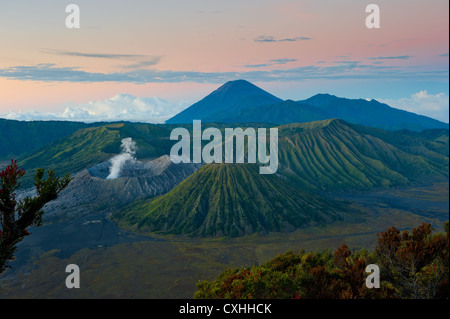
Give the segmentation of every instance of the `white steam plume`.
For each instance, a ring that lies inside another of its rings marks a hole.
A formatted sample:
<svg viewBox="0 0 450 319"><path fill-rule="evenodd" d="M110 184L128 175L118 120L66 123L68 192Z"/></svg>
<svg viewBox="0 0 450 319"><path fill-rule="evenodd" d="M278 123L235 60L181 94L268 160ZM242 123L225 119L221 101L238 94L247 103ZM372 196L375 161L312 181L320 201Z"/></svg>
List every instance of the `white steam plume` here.
<svg viewBox="0 0 450 319"><path fill-rule="evenodd" d="M115 179L119 177L122 170L123 165L128 161L135 161L134 155L136 154L137 147L135 142L130 138L124 138L121 142L121 154L114 156L110 161L111 164L110 169L110 173L107 177L107 179Z"/></svg>

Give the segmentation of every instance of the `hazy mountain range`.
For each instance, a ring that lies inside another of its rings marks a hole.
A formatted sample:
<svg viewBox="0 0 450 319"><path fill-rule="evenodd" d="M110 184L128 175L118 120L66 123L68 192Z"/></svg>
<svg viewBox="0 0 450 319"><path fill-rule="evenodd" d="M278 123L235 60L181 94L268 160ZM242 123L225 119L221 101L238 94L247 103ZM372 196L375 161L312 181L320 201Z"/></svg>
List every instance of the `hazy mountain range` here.
<svg viewBox="0 0 450 319"><path fill-rule="evenodd" d="M41 167L52 168L60 175L70 171L75 178L59 198L46 207L50 216L56 214L60 220L88 214L90 210L97 212L114 212L114 220L121 226L134 231L145 232L154 231L158 232L204 236L219 236L242 235L260 232L282 231L342 220L353 220L357 218L344 204L323 197L319 192L338 191L360 191L383 188L419 186L434 181L448 181L448 155L449 135L446 129L426 130L422 132L400 131L394 132L347 123L342 120L333 119L306 123L298 123L279 126L279 169L275 176L260 175L250 164L207 164L196 172L198 166L173 164L167 156L173 141L167 140L173 126L132 123L111 124L81 129L75 133L52 143L19 162L28 172L23 181L25 186L31 186L34 169ZM107 180L111 164L109 160L120 152L120 144L124 137L133 139L137 145L136 159L125 163L117 179ZM157 161L148 161L159 157Z"/></svg>
<svg viewBox="0 0 450 319"><path fill-rule="evenodd" d="M207 164L166 194L156 198L150 198L133 204L113 215L114 220L127 229L142 232L157 232L203 236L243 235L258 232L284 231L314 224L325 224L338 220L351 220L357 218L343 203L328 200L316 192L323 191L365 190L403 186L417 186L432 180L448 180L448 131L439 131L418 136L396 133L349 124L341 120L326 120L308 123L279 126L279 169L277 175L270 176L260 175L252 164Z"/></svg>
<svg viewBox="0 0 450 319"><path fill-rule="evenodd" d="M319 94L302 101L283 100L244 80L229 81L203 99L166 121L167 124L191 124L193 120L201 120L205 122L234 123L260 123L276 125L308 122L336 118L344 120L350 123L380 128L387 130L400 130L404 129L419 132L426 129L449 128L448 124L428 117L393 108L373 100L369 101L361 99L356 100L341 98L327 94ZM36 151L54 140L68 136L81 128L96 127L106 123L87 123L68 121L21 121L0 119L0 160L8 159Z"/></svg>
<svg viewBox="0 0 450 319"><path fill-rule="evenodd" d="M319 94L302 101L282 100L244 80L237 80L226 83L203 99L166 121L169 124L192 123L193 120L201 120L205 122L248 123L259 122L277 124L300 123L336 118L342 119L351 123L380 128L387 130L397 130L406 129L416 131L421 131L425 129L448 128L448 124L428 117L393 108L376 100L352 99L341 98L327 94Z"/></svg>
<svg viewBox="0 0 450 319"><path fill-rule="evenodd" d="M282 251L309 247L314 250L347 244L352 247L369 248L377 233L394 224L405 230L429 221L438 230L448 218L449 140L448 124L392 108L376 101L352 100L321 94L304 101L284 101L245 81L233 81L226 84L164 124L153 124L130 122L97 123L0 120L0 170L12 158L18 159L20 167L26 170L17 197L33 194L33 175L38 167L53 169L58 176L71 172L73 180L58 198L44 206L44 225L30 229L31 234L20 243L11 268L0 277L0 297L65 297L96 298L100 296L189 297L199 279L216 276L225 268L251 265L271 258ZM276 175L261 175L258 170L259 164L174 164L168 155L173 144L169 137L174 128L183 127L191 131L193 119L202 119L202 128L215 127L223 131L230 127L277 127L279 135L279 165ZM75 262L82 270L82 289L70 290L64 287L64 266ZM124 141L129 141L133 149L124 149ZM111 177L114 168L120 169Z"/></svg>
<svg viewBox="0 0 450 319"><path fill-rule="evenodd" d="M435 181L448 180L449 133L447 124L422 116L392 108L376 101L353 100L322 94L303 101L284 101L244 80L228 82L212 93L163 124L151 124L124 122L114 123L40 122L0 121L1 159L5 161L8 157L19 157L20 165L28 172L22 181L25 187L32 187L34 171L39 167L52 168L59 175L69 172L75 176L74 180L55 202L48 205L49 212L59 212L65 218L87 214L90 210L114 212L114 220L120 225L137 231L210 236L246 235L255 232L271 232L328 223L338 220L351 220L356 217L340 202L328 199L319 193L333 191L359 191L383 188L416 186ZM207 164L198 171L199 166L177 166L167 157L174 142L169 139L171 130L180 125L192 131L192 121L198 119L222 130L227 127L279 127L279 166L277 175L267 177L256 173L252 165L231 165ZM133 161L126 164L117 179L105 179L112 164L109 160L121 152L121 141L132 138L137 147Z"/></svg>

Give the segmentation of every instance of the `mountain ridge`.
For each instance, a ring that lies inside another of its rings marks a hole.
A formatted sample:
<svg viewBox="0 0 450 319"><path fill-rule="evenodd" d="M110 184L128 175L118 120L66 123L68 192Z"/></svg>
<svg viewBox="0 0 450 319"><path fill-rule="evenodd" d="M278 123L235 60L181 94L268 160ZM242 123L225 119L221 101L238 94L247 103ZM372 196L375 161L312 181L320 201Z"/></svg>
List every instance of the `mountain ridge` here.
<svg viewBox="0 0 450 319"><path fill-rule="evenodd" d="M227 82L201 100L195 103L165 122L168 124L183 124L192 123L193 120L201 119L202 121L209 122L220 120L225 118L247 106L252 106L265 105L283 101L278 98L249 82L245 80L238 80Z"/></svg>
<svg viewBox="0 0 450 319"><path fill-rule="evenodd" d="M420 131L424 129L449 128L448 124L426 116L395 108L374 99L369 100L363 99L350 99L339 97L329 94L317 94L303 101L297 101L297 103L311 105L317 107L322 111L326 111L328 115L333 118L339 118L351 123L381 128L387 130L395 130L406 129L416 131Z"/></svg>
<svg viewBox="0 0 450 319"><path fill-rule="evenodd" d="M119 226L132 231L143 232L159 232L167 234L184 235L203 237L241 236L256 233L260 233L291 231L310 225L321 225L348 218L343 205L339 202L325 199L317 195L300 190L281 177L274 175L260 175L257 165L251 164L206 164L169 192L156 198L132 204L123 210L113 214L112 218Z"/></svg>
<svg viewBox="0 0 450 319"><path fill-rule="evenodd" d="M423 139L410 139L388 131L383 135L382 130L378 130L378 137L366 133L376 130L351 124L339 119L330 119L316 122L288 124L279 127L279 160L280 166L279 173L287 176L304 187L321 190L340 189L366 189L376 187L386 188L396 186L420 184L425 177L448 178L448 156L439 149L435 150ZM406 141L421 142L423 149L414 152L401 144ZM391 144L392 136L397 137L396 146Z"/></svg>
<svg viewBox="0 0 450 319"><path fill-rule="evenodd" d="M279 172L298 180L302 186L323 189L340 187L349 188L357 188L388 187L418 182L427 173L431 176L448 176L448 147L449 143L448 130L429 130L419 133L406 131L394 132L349 123L338 118L304 123L292 123L278 126L279 136ZM19 164L27 171L22 184L27 187L32 185L34 170L39 167L53 168L58 176L68 172L74 174L81 170L102 162L119 153L121 140L125 138L132 138L137 144L136 158L141 159L150 159L169 154L171 147L175 142L169 139L171 125L160 125L129 123L117 123L93 128L83 129L57 142L52 143L28 157L21 160ZM187 125L188 130L193 129Z"/></svg>
<svg viewBox="0 0 450 319"><path fill-rule="evenodd" d="M194 120L201 120L205 122L236 123L268 123L279 125L290 123L301 123L334 118L339 118L351 123L380 128L392 131L406 129L414 131L421 131L427 129L449 128L449 124L426 116L394 108L386 104L374 100L341 98L330 94L323 93L317 94L305 100L294 101L290 100L283 100L259 88L250 82L244 80L228 81L223 85L204 98L168 120L166 124L185 124L190 123Z"/></svg>
<svg viewBox="0 0 450 319"><path fill-rule="evenodd" d="M0 160L8 160L34 152L52 142L72 134L82 128L87 128L96 124L88 124L79 122L63 121L20 121L0 118Z"/></svg>

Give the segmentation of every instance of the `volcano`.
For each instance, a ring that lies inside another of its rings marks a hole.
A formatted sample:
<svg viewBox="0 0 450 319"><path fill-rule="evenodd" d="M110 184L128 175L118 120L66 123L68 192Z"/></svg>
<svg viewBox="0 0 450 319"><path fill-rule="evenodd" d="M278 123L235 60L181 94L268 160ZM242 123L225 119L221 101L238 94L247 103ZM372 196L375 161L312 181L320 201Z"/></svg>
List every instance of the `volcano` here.
<svg viewBox="0 0 450 319"><path fill-rule="evenodd" d="M204 122L220 122L233 116L241 110L247 107L253 107L272 104L282 102L282 100L269 93L247 81L243 80L237 80L235 81L229 81L203 99L166 121L167 124L183 124L192 123L193 120L201 120Z"/></svg>
<svg viewBox="0 0 450 319"><path fill-rule="evenodd" d="M112 215L113 220L117 222L119 226L133 231L144 232L158 232L174 234L183 234L199 237L241 236L256 233L283 232L314 225L321 225L349 219L353 216L341 202L326 199L318 195L301 190L291 184L284 178L277 175L263 175L259 174L258 166L253 164L207 164L166 194L155 198L134 203L122 210Z"/></svg>
<svg viewBox="0 0 450 319"><path fill-rule="evenodd" d="M195 172L202 165L198 164L173 164L169 156L165 155L154 160L145 162L139 161L128 161L124 163L119 177L114 179L108 179L111 163L107 161L100 163L88 169L83 170L76 174L66 189L61 193L57 199L47 204L44 208L46 218L61 220L86 215L93 212L111 212L134 201L149 198L163 194L169 191L183 180Z"/></svg>

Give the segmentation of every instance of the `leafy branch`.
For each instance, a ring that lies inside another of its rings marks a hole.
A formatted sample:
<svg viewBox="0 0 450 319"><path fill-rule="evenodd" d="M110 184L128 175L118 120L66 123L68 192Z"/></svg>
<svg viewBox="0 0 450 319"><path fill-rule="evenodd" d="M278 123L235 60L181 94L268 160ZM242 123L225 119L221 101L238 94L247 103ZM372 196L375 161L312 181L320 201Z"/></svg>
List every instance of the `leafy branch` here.
<svg viewBox="0 0 450 319"><path fill-rule="evenodd" d="M19 181L25 174L24 170L19 168L16 160L11 160L11 164L7 166L4 170L0 172L0 273L9 267L7 262L14 259L13 255L17 248L16 245L26 236L30 234L27 228L30 226L40 226L42 223L43 208L45 204L57 198L60 192L66 188L71 180L69 173L62 177L56 177L53 170L37 169L34 179L34 183L36 190L36 195L32 197L28 196L18 202L16 198L16 190L22 185Z"/></svg>

